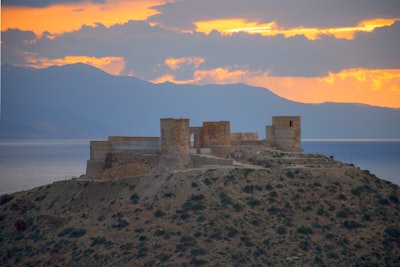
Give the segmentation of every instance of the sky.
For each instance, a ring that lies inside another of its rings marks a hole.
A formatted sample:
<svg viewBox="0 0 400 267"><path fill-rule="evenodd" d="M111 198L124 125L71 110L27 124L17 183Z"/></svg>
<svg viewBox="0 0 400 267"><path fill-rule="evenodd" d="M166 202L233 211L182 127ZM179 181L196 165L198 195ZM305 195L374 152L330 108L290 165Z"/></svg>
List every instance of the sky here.
<svg viewBox="0 0 400 267"><path fill-rule="evenodd" d="M177 0L2 0L1 5L1 63L38 68L82 62L99 68L110 74L129 76L156 83L171 82L179 84L223 84L240 83L267 88L279 96L299 102L310 103L336 102L357 103L400 109L400 0Z"/></svg>

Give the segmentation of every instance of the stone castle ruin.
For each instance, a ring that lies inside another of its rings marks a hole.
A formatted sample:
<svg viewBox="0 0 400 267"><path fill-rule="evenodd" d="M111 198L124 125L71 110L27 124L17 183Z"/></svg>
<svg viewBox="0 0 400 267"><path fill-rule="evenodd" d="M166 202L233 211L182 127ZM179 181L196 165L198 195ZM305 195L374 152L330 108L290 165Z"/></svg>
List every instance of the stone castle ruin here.
<svg viewBox="0 0 400 267"><path fill-rule="evenodd" d="M107 141L90 141L90 158L87 162L86 178L95 179L106 174L112 169L124 168L129 170L130 175L137 175L151 173L157 173L188 168L195 168L216 165L233 165L233 160L230 156L235 147L242 145L251 146L265 146L278 150L298 152L302 152L301 143L301 118L297 116L278 116L272 118L272 125L266 127L266 136L265 140L259 140L258 133L250 132L230 133L230 121L221 121L203 122L202 127L190 127L189 119L183 118L164 118L160 120L160 137L113 136L109 136Z"/></svg>

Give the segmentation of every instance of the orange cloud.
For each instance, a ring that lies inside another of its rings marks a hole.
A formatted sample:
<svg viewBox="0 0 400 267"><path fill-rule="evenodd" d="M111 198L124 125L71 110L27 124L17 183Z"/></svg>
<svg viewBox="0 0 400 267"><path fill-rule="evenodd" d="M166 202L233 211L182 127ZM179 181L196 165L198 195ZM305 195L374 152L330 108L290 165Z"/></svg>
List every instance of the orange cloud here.
<svg viewBox="0 0 400 267"><path fill-rule="evenodd" d="M281 27L275 22L260 24L257 22L249 22L244 19L225 19L195 22L197 32L202 32L208 34L213 30L217 30L223 34L228 35L239 32L245 32L251 34L259 34L263 36L273 36L281 34L288 38L297 35L303 35L312 40L318 39L322 35L332 35L338 38L349 39L353 39L356 32L370 32L379 27L389 26L395 23L395 21L400 19L400 18L392 19L376 19L363 21L357 25L353 26L337 28L306 28L302 27L285 29Z"/></svg>
<svg viewBox="0 0 400 267"><path fill-rule="evenodd" d="M55 65L59 66L68 64L81 63L87 64L100 69L112 75L120 75L125 68L125 62L124 58L120 57L112 57L114 56L96 58L98 57L78 56L67 56L63 58L51 59L34 57L34 55L27 56L27 61L30 63L26 66L37 68L43 68Z"/></svg>
<svg viewBox="0 0 400 267"><path fill-rule="evenodd" d="M108 0L103 3L94 4L90 1L78 3L64 4L57 4L42 8L3 6L1 8L1 27L2 31L9 29L15 28L32 31L39 35L46 31L55 34L77 30L83 25L93 26L100 23L108 27L115 24L121 24L131 20L144 20L153 15L159 13L151 7L164 3L164 0L135 0L131 1L123 0Z"/></svg>
<svg viewBox="0 0 400 267"><path fill-rule="evenodd" d="M228 67L208 70L195 70L193 80L175 80L174 75L166 75L152 81L158 83L169 81L170 82L182 84L190 83L199 84L218 84L241 83L267 88L276 94L287 99L299 102L308 103L338 102L355 103L360 103L383 107L400 108L400 69L376 69L372 70L364 69L346 69L336 73L330 73L325 77L286 77L270 76L268 72L233 69Z"/></svg>
<svg viewBox="0 0 400 267"><path fill-rule="evenodd" d="M172 70L176 70L180 68L184 65L193 65L195 69L198 69L199 66L205 62L205 61L203 58L199 57L188 57L176 58L170 57L165 60L165 65L166 65Z"/></svg>

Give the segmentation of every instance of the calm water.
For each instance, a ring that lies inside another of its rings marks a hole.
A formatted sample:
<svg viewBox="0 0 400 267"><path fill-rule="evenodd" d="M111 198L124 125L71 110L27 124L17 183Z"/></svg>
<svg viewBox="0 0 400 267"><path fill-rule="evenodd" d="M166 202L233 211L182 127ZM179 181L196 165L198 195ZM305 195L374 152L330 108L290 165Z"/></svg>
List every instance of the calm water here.
<svg viewBox="0 0 400 267"><path fill-rule="evenodd" d="M334 141L302 141L302 147L306 153L316 153L328 156L333 156L334 159L345 163L351 163L363 170L368 170L378 177L392 182L396 184L400 185L400 140L393 141L387 140L362 141L348 140L349 141L338 140Z"/></svg>
<svg viewBox="0 0 400 267"><path fill-rule="evenodd" d="M86 162L89 158L89 140L71 140L21 141L17 141L0 141L0 194L8 193L30 189L42 185L48 184L58 180L71 179L71 177L78 177L86 171Z"/></svg>
<svg viewBox="0 0 400 267"><path fill-rule="evenodd" d="M77 140L33 141L0 141L0 194L9 193L25 190L57 181L79 176L85 172L87 159L89 159L89 140ZM362 169L366 169L373 173L379 177L400 185L400 141L378 141L361 142L351 141L304 141L302 145L306 153L318 153L328 156L332 156L337 160L348 163L352 163L358 166Z"/></svg>

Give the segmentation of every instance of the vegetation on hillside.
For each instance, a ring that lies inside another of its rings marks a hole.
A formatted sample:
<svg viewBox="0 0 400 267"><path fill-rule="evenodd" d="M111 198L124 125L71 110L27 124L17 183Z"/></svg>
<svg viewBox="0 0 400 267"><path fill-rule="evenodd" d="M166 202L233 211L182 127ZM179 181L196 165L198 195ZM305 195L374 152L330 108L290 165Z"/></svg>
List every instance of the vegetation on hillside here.
<svg viewBox="0 0 400 267"><path fill-rule="evenodd" d="M258 167L230 167L181 171L97 182L75 180L59 182L24 192L0 196L0 262L3 266L191 266L400 266L400 224L399 187L376 177L368 172L318 155L294 154L272 151L253 153L242 151L241 157Z"/></svg>

